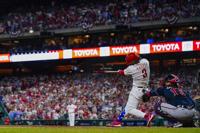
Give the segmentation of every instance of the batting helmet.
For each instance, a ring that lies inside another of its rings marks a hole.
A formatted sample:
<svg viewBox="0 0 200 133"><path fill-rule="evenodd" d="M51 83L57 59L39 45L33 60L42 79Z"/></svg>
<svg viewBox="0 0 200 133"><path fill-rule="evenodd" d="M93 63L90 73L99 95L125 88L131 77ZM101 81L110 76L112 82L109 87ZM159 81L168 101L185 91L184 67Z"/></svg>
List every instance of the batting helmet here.
<svg viewBox="0 0 200 133"><path fill-rule="evenodd" d="M125 60L127 64L130 64L134 62L132 61L136 61L140 59L140 56L136 53L130 53L126 56Z"/></svg>

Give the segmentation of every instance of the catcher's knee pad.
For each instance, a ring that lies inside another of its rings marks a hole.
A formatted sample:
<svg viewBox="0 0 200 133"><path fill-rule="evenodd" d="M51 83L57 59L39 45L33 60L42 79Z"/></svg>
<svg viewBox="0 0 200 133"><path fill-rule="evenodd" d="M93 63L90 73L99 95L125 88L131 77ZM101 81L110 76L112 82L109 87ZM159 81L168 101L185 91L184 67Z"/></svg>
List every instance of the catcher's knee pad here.
<svg viewBox="0 0 200 133"><path fill-rule="evenodd" d="M169 117L168 113L162 110L161 105L163 103L159 102L155 104L154 109L156 114L162 116L160 117L168 118L169 118Z"/></svg>
<svg viewBox="0 0 200 133"><path fill-rule="evenodd" d="M176 119L172 117L169 113L163 110L162 109L162 105L166 103L156 103L154 107L155 113L160 116L170 121L178 121Z"/></svg>
<svg viewBox="0 0 200 133"><path fill-rule="evenodd" d="M155 113L159 115L162 114L161 105L160 101L159 103L156 103L154 107Z"/></svg>

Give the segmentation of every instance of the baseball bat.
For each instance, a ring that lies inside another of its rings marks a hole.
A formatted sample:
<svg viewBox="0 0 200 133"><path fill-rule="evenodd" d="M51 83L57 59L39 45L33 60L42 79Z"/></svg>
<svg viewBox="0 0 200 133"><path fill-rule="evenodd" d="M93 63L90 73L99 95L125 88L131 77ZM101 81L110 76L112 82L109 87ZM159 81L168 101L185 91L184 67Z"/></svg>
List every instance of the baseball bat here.
<svg viewBox="0 0 200 133"><path fill-rule="evenodd" d="M101 71L96 71L96 73L111 73L109 74L114 73L118 73L118 71L106 70L99 70Z"/></svg>

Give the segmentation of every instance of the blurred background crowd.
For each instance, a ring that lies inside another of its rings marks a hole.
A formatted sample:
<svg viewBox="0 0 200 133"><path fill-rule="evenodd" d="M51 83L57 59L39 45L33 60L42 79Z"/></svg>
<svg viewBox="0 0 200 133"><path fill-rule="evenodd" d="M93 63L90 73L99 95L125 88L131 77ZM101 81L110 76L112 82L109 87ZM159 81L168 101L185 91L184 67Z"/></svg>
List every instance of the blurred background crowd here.
<svg viewBox="0 0 200 133"><path fill-rule="evenodd" d="M2 97L9 115L11 119L30 120L37 120L42 119L47 120L66 119L68 116L66 107L72 100L78 107L78 111L76 115L76 119L111 119L119 114L125 105L131 88L132 82L131 77L126 77L110 74L100 74L91 72L94 69L106 67L113 69L123 66L122 56L118 57L110 57L77 59L55 60L50 61L20 62L4 63L5 58L13 54L17 54L49 52L56 50L99 47L109 46L124 45L147 44L176 41L175 42L200 40L200 4L199 0L105 0L77 0L73 1L69 0L34 0L27 2L27 0L9 0L7 1L0 1L1 8L0 9L0 57L0 74L5 76L0 76L0 101ZM178 74L183 82L184 89L190 93L194 97L200 95L200 88L199 51L189 51L176 53L172 51L174 53L153 54L143 55L151 61L152 69L151 74L150 89L154 89L160 86L163 77L170 73ZM150 102L140 104L138 108L145 112L152 111L155 103L164 99L156 97L151 99ZM76 66L91 69L90 72L71 73L66 73L72 70L70 66ZM58 73L53 74L54 70ZM40 74L43 72L47 74ZM134 116L127 116L131 118Z"/></svg>
<svg viewBox="0 0 200 133"><path fill-rule="evenodd" d="M25 76L6 76L0 79L0 93L3 97L8 112L11 119L20 120L38 120L42 119L47 120L66 119L68 118L66 106L72 101L74 101L74 104L78 106L78 110L76 114L76 119L111 119L117 116L122 110L126 103L129 93L131 89L132 81L131 77L128 77L111 74L85 73L78 73L74 74L40 74ZM183 82L184 90L189 92L193 98L194 97L200 94L200 86L198 76L196 72L198 71L198 67L191 67L190 69L183 67L177 71L172 69L171 71L166 70L161 73L152 72L151 76L150 87L152 89L158 88L161 84L162 79L170 72L176 73L180 78ZM138 108L144 112L148 112L153 111L155 103L164 99L156 97L155 98L151 98L150 102L145 103L141 103ZM133 116L128 116L128 118L133 118Z"/></svg>
<svg viewBox="0 0 200 133"><path fill-rule="evenodd" d="M198 23L191 23L190 20L197 20L200 16L200 2L197 0L178 0L176 1L170 0L99 0L95 1L91 0L78 0L74 1L64 0L49 0L47 1L38 1L27 3L27 2L19 4L16 3L15 7L9 7L10 3L6 5L10 8L0 9L0 38L2 39L0 43L0 54L6 53L15 54L43 52L51 50L57 50L88 47L99 47L117 45L156 43L170 41L183 41L198 40L200 32ZM98 29L115 26L114 30L97 32L91 33L91 29L93 29L97 26L103 26ZM177 25L178 21L183 19L187 20L183 23L188 23L187 25L183 24L182 26ZM145 23L152 26L144 28L143 23ZM70 28L80 29L78 31ZM154 22L158 22L156 27ZM24 35L29 32L28 36ZM137 25L142 23L142 25L138 26Z"/></svg>
<svg viewBox="0 0 200 133"><path fill-rule="evenodd" d="M71 28L75 27L88 28L99 25L124 24L128 24L145 21L151 21L162 20L167 21L170 23L174 23L180 18L187 18L200 16L200 3L196 0L179 0L175 1L171 0L161 0L163 1L155 0L145 0L141 1L137 0L109 0L85 1L77 0L79 1L70 1L58 0L54 0L49 3L45 5L35 6L34 5L26 7L22 6L15 10L3 15L0 21L0 34L17 34L32 31L30 32L37 31L50 30Z"/></svg>

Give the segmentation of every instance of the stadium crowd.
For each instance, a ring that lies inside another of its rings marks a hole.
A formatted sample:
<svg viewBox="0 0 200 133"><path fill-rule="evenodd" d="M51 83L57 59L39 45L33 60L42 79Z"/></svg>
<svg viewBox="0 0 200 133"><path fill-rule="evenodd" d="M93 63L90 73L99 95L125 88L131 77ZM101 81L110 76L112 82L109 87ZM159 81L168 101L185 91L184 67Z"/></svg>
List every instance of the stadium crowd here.
<svg viewBox="0 0 200 133"><path fill-rule="evenodd" d="M78 107L78 111L75 119L111 119L121 112L126 103L131 86L132 82L131 77L128 77L109 74L85 73L77 73L75 74L49 74L43 75L21 76L10 76L2 77L0 81L0 92L4 99L5 104L7 108L9 114L12 119L33 120L43 119L47 120L68 119L66 107L72 99ZM198 82L197 75L198 67L196 68L191 68L191 70L187 68L183 68L176 72L184 83L186 83L184 88L191 93L192 97L200 95L200 87ZM150 88L156 88L160 86L161 81L162 81L160 77L166 76L170 71L161 74L154 72L151 75ZM142 111L147 112L152 111L155 103L164 99L156 97L150 99L150 102L140 104L139 107ZM13 112L16 112L14 117ZM132 116L127 117L132 119Z"/></svg>
<svg viewBox="0 0 200 133"><path fill-rule="evenodd" d="M78 0L74 2L70 1L70 3L66 1L52 1L50 6L38 6L27 9L26 7L20 7L1 18L0 25L0 34L6 34L17 35L23 33L31 31L39 31L59 29L63 29L76 27L80 27L86 29L99 25L122 24L128 24L145 21L164 20L170 23L174 23L180 18L187 18L191 17L200 16L200 2L197 0L180 0L176 1L170 0L161 0L163 1L156 0L152 1L146 0L142 1L136 0L109 0L101 1L101 0L93 2L81 1Z"/></svg>
<svg viewBox="0 0 200 133"><path fill-rule="evenodd" d="M161 1L157 0L152 1L148 0L141 1L137 0L117 0L119 1L112 0L94 1L96 2L79 1L69 2L61 0L55 1L52 0L48 6L41 6L35 5L31 8L23 7L17 7L7 14L6 14L0 18L0 34L20 35L19 34L31 31L42 31L58 29L65 29L75 27L89 28L98 25L123 24L129 24L144 21L165 20L172 24L180 18L188 18L198 16L200 16L200 2L197 0L180 0L176 1L168 0ZM196 30L186 31L179 31L173 28L165 29L160 29L163 31L140 31L123 34L113 33L113 36L107 35L108 36L100 35L91 35L90 37L82 39L74 39L76 42L69 41L70 37L52 38L51 41L46 42L46 40L38 39L38 41L32 40L17 40L18 44L12 41L0 44L0 54L8 53L12 54L34 52L42 52L52 50L56 50L72 48L89 47L93 47L130 44L149 43L165 41L178 41L199 39L199 27L195 26L192 26L188 28L194 29Z"/></svg>
<svg viewBox="0 0 200 133"><path fill-rule="evenodd" d="M148 44L164 42L175 42L184 41L199 40L199 38L200 30L198 30L200 27L195 27L194 25L195 30L190 30L191 27L185 27L186 29L182 31L178 31L178 29L169 29L168 28L169 32L164 32L163 29L162 29L158 31L141 31L143 32L138 31L137 33L130 32L124 33L112 33L113 37L109 33L105 34L96 34L88 35L90 37L85 37L86 35L84 35L79 38L79 36L73 37L58 37L52 38L45 40L39 40L32 39L23 41L21 40L16 44L15 42L8 44L8 46L2 45L0 45L0 54L10 53L11 55L14 54L30 53L45 52L52 50L61 50L65 49L82 48L86 48L110 46L129 45L140 44L144 44L148 43Z"/></svg>

